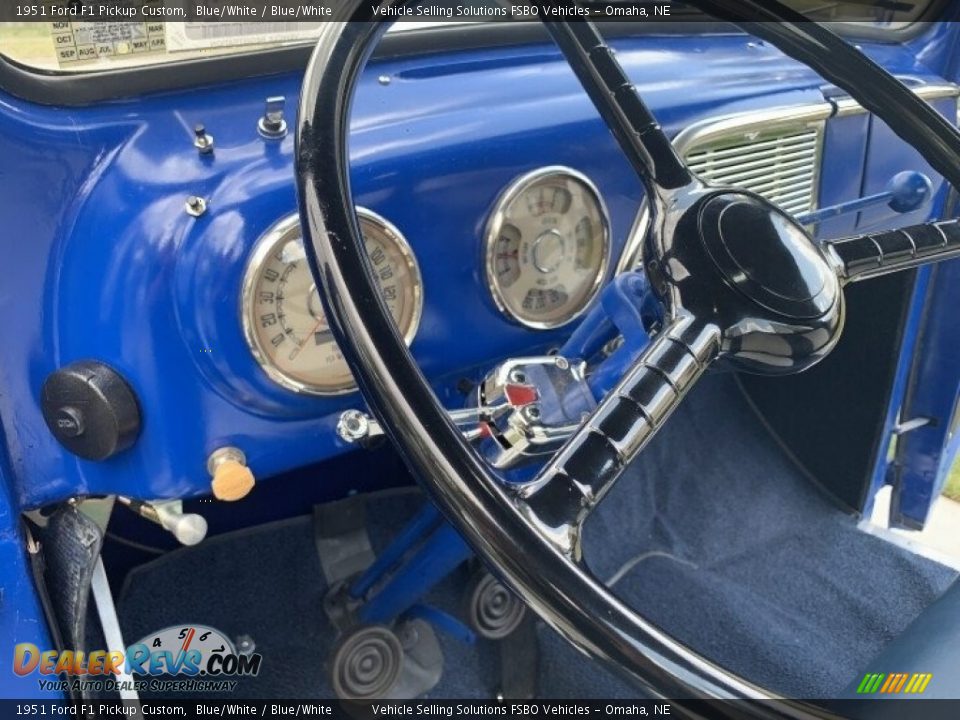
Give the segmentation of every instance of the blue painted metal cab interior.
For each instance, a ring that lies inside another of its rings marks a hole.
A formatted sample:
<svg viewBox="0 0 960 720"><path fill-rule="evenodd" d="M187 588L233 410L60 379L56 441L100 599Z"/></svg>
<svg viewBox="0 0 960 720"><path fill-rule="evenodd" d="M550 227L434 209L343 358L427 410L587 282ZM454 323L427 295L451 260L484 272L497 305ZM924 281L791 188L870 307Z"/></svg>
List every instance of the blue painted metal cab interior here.
<svg viewBox="0 0 960 720"><path fill-rule="evenodd" d="M284 96L291 121L299 100L302 68L194 83L184 75L162 91L127 94L77 104L0 86L0 318L0 587L0 637L47 647L51 642L31 573L20 514L54 507L79 497L122 496L143 501L184 500L188 509L206 515L212 536L300 514L315 504L413 482L387 443L360 450L336 432L343 410L366 408L359 392L323 397L292 392L270 379L250 351L241 325L241 285L253 247L276 222L297 212L293 133L276 141L256 130L267 97ZM351 118L351 178L357 203L389 219L409 241L422 273L424 310L411 352L448 408L463 408L467 395L492 367L506 358L546 354L563 346L577 324L537 331L501 314L487 289L483 244L489 217L505 187L522 174L548 165L571 167L594 182L610 215L611 279L631 248L629 239L644 199L640 184L558 50L545 38L485 47L415 48L375 55L361 81ZM797 384L778 391L765 379L743 378L744 391L809 477L851 514L870 514L878 489L894 484L892 525L921 529L949 471L958 441L960 260L857 292L849 316L858 342L818 376L798 376ZM727 27L691 31L618 33L610 40L630 77L669 135L722 118L785 108L826 107L814 207L827 208L883 191L897 173L914 170L931 178L932 191L919 208L899 214L885 204L832 217L811 227L817 237L830 238L956 216L956 198L941 178L882 122L865 112L843 112L845 98L816 74L762 41ZM83 359L96 359L120 373L136 396L143 424L133 446L103 461L79 459L56 440L41 412L42 386L53 371ZM960 24L937 21L904 36L852 38L871 58L916 89L952 87L959 79ZM223 447L241 448L257 483L251 496L234 505L212 501L208 457ZM114 519L113 534L166 550L174 546L164 531L133 516ZM803 384L837 382L850 412L829 406L827 396ZM842 481L806 456L814 444L847 470ZM946 91L929 96L936 109L955 122L958 94ZM0 695L36 694L36 685L1 674ZM118 545L110 572L116 584L135 563ZM199 123L216 141L213 154L198 153L193 141ZM190 195L204 198L207 210L197 218L184 209ZM888 331L876 330L869 317L872 307L890 321ZM900 434L913 418L937 418Z"/></svg>

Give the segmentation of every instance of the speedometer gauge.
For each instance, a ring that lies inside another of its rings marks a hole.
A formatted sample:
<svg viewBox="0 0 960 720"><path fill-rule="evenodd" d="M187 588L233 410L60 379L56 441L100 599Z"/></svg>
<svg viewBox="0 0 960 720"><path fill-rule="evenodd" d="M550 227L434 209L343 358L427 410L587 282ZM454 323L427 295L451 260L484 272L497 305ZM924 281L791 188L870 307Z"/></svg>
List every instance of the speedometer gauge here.
<svg viewBox="0 0 960 720"><path fill-rule="evenodd" d="M595 186L582 174L566 167L546 167L518 178L502 194L488 223L486 237L486 274L492 296L498 308L506 315L527 326L535 328L551 328L567 323L582 313L600 289L610 256L609 220L601 198Z"/></svg>
<svg viewBox="0 0 960 720"><path fill-rule="evenodd" d="M247 341L255 358L274 381L293 391L322 395L340 394L355 389L353 377L328 325L306 257L298 217L294 215L282 221L264 235L256 246L247 267L242 294L242 320ZM366 209L357 208L360 227L381 295L406 341L411 342L418 328L423 303L421 275L409 244L396 228L383 218Z"/></svg>

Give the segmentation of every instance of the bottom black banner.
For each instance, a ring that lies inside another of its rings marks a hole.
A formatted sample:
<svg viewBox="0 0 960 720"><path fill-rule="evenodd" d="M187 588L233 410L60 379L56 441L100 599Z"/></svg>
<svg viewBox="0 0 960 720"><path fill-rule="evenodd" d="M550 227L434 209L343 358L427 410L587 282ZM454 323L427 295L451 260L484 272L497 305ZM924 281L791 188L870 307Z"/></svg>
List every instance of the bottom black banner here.
<svg viewBox="0 0 960 720"><path fill-rule="evenodd" d="M610 717L675 718L835 717L879 720L908 718L912 720L954 720L960 716L960 700L924 700L914 699L762 702L750 701L705 701L701 700L653 701L594 700L580 701L539 700L535 701L461 701L439 700L352 702L336 701L248 700L213 701L203 700L150 701L96 701L74 702L0 700L0 719L38 717L108 718L115 717L142 718L162 718L254 717L341 718L345 720L364 720L376 718L480 718L501 717L505 718ZM814 715L805 715L800 705L807 703L820 704Z"/></svg>

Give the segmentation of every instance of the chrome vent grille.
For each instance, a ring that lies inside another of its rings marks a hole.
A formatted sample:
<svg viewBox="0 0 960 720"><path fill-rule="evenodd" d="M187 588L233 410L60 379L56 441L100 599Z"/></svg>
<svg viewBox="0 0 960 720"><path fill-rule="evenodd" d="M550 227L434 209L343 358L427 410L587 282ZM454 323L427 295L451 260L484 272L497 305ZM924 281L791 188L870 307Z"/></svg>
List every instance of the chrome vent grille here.
<svg viewBox="0 0 960 720"><path fill-rule="evenodd" d="M815 209L822 137L822 122L768 131L758 131L747 134L741 129L730 137L714 137L702 144L695 144L684 150L684 157L693 172L708 184L739 187L759 194L794 215Z"/></svg>

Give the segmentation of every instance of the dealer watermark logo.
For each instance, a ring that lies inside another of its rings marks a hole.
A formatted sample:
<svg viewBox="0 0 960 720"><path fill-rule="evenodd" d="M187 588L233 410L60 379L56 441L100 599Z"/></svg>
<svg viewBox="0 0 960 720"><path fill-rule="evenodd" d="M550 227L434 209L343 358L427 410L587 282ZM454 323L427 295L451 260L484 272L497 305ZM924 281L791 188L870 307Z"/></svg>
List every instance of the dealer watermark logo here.
<svg viewBox="0 0 960 720"><path fill-rule="evenodd" d="M926 689L933 677L932 673L867 673L862 680L857 689L857 694L922 694Z"/></svg>
<svg viewBox="0 0 960 720"><path fill-rule="evenodd" d="M13 670L17 676L39 675L40 689L64 691L87 689L102 690L119 689L181 691L232 691L237 683L233 678L258 676L263 656L254 652L239 652L232 641L220 631L204 625L182 625L168 627L120 650L69 651L42 650L32 643L21 643L14 647Z"/></svg>

